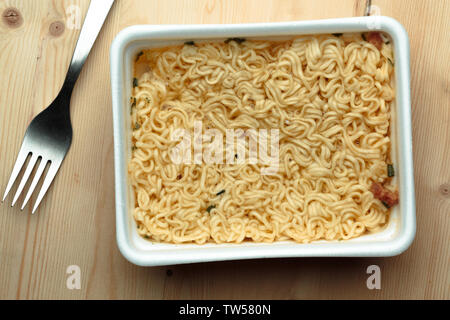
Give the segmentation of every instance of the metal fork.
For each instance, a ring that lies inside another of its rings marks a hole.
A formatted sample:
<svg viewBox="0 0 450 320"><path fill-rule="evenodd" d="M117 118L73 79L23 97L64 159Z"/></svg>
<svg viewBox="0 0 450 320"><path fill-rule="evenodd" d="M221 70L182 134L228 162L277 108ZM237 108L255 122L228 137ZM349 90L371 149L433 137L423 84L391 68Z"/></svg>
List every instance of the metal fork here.
<svg viewBox="0 0 450 320"><path fill-rule="evenodd" d="M50 105L33 119L27 129L16 161L2 200L3 202L8 194L28 157L30 158L12 202L12 207L16 203L24 188L38 160L40 159L39 165L23 202L21 210L25 207L49 162L49 167L32 211L34 213L42 200L59 169L70 147L72 139L72 129L70 117L70 99L76 81L87 57L109 12L114 0L91 0L84 23L63 85L58 95Z"/></svg>

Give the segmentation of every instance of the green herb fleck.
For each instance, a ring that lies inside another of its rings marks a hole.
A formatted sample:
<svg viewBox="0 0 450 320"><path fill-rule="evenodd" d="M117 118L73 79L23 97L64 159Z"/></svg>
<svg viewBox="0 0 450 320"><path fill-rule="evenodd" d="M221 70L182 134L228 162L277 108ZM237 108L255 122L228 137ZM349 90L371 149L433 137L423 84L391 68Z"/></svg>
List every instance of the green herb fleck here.
<svg viewBox="0 0 450 320"><path fill-rule="evenodd" d="M138 79L137 78L133 78L133 88L138 86Z"/></svg>
<svg viewBox="0 0 450 320"><path fill-rule="evenodd" d="M194 41L187 41L183 43L186 45L195 46L195 45Z"/></svg>
<svg viewBox="0 0 450 320"><path fill-rule="evenodd" d="M141 127L139 123L135 123L134 130L137 130L141 128L139 127Z"/></svg>
<svg viewBox="0 0 450 320"><path fill-rule="evenodd" d="M224 43L228 44L229 42L234 41L239 44L243 43L243 42L247 40L244 38L229 38L225 40Z"/></svg>
<svg viewBox="0 0 450 320"><path fill-rule="evenodd" d="M342 36L344 34L342 33L332 33L333 36L338 37Z"/></svg>
<svg viewBox="0 0 450 320"><path fill-rule="evenodd" d="M131 105L131 113L133 109L135 106L136 108L136 99L135 97L131 97L130 99Z"/></svg>
<svg viewBox="0 0 450 320"><path fill-rule="evenodd" d="M143 54L143 51L141 51L137 54L135 62L136 60L136 63Z"/></svg>
<svg viewBox="0 0 450 320"><path fill-rule="evenodd" d="M388 62L392 65L390 66L394 66L394 65L393 61L389 58L387 58Z"/></svg>
<svg viewBox="0 0 450 320"><path fill-rule="evenodd" d="M388 164L387 167L387 173L388 177L393 177L395 175L394 168L392 164Z"/></svg>
<svg viewBox="0 0 450 320"><path fill-rule="evenodd" d="M146 235L144 235L145 240L146 239L150 239L150 236Z"/></svg>
<svg viewBox="0 0 450 320"><path fill-rule="evenodd" d="M205 210L209 213L210 213L212 209L213 209L217 206L213 205L212 205L208 206L209 207Z"/></svg>
<svg viewBox="0 0 450 320"><path fill-rule="evenodd" d="M132 151L138 150L137 149L137 148L134 144L131 149L132 149Z"/></svg>
<svg viewBox="0 0 450 320"><path fill-rule="evenodd" d="M387 202L382 201L381 201L384 206L388 209L391 207L386 203Z"/></svg>
<svg viewBox="0 0 450 320"><path fill-rule="evenodd" d="M364 41L367 41L366 37L364 33L362 33L361 36Z"/></svg>
<svg viewBox="0 0 450 320"><path fill-rule="evenodd" d="M390 43L390 41L388 39L385 43L386 45Z"/></svg>
<svg viewBox="0 0 450 320"><path fill-rule="evenodd" d="M218 196L225 193L225 189L220 191L216 194Z"/></svg>

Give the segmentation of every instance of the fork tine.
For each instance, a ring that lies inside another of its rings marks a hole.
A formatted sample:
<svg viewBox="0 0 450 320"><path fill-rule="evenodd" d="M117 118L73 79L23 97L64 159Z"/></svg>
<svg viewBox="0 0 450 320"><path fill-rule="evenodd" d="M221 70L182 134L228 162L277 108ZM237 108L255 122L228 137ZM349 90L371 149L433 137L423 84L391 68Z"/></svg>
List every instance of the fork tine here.
<svg viewBox="0 0 450 320"><path fill-rule="evenodd" d="M35 203L32 212L33 215L42 200L42 199L46 193L60 167L62 161L54 162L52 161L49 169L42 186Z"/></svg>
<svg viewBox="0 0 450 320"><path fill-rule="evenodd" d="M24 201L21 207L21 210L23 210L31 196L43 173L46 166L48 162L47 160L44 161L43 157L35 174L32 182L29 188Z"/></svg>
<svg viewBox="0 0 450 320"><path fill-rule="evenodd" d="M37 161L38 157L36 154L32 154L31 158L27 166L23 176L13 199L11 207L12 206L14 206L22 191L25 185L29 178L29 177L33 170Z"/></svg>
<svg viewBox="0 0 450 320"><path fill-rule="evenodd" d="M13 185L26 160L29 154L29 152L25 151L25 148L23 143L22 145L17 158L12 172L5 191L2 201L3 202L7 196Z"/></svg>

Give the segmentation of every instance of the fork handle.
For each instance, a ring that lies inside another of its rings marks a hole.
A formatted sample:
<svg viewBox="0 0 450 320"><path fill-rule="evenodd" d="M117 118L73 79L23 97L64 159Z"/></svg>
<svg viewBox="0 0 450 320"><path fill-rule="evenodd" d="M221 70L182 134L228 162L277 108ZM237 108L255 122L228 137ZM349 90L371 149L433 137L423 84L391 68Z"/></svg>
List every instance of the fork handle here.
<svg viewBox="0 0 450 320"><path fill-rule="evenodd" d="M61 92L63 95L68 95L69 100L76 81L95 41L98 35L114 1L115 0L91 0L74 52Z"/></svg>

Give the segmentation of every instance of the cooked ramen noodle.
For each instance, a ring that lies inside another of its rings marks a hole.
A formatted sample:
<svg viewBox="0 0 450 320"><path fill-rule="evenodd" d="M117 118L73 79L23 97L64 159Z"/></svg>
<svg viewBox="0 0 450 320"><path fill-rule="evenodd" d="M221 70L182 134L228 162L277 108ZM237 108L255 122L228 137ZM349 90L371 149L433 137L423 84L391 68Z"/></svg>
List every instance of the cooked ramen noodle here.
<svg viewBox="0 0 450 320"><path fill-rule="evenodd" d="M384 36L367 34L334 34L329 35L303 36L281 41L264 41L233 38L225 41L192 41L179 45L142 51L134 58L135 76L130 104L132 137L131 157L128 169L135 200L133 214L140 235L152 241L174 243L215 243L268 242L288 240L305 243L317 240L344 240L383 230L389 220L390 207L399 200L392 178L394 167L391 160L390 121L395 92L393 86L394 67L392 46ZM276 169L264 175L267 163L249 157L253 136L245 134L244 145L230 144L225 138L229 130L236 132L270 133L266 141L272 145L258 149L258 153L275 146L278 152ZM223 161L206 162L204 152L196 153L195 146L208 150L214 142L216 156L223 156ZM184 145L183 155L187 161L174 161L171 155L186 136L192 136L192 143ZM213 139L207 135L208 129L218 133ZM184 137L173 135L182 128ZM201 123L201 127L196 136L195 125ZM278 132L278 137L271 137L270 132ZM235 157L229 158L230 147Z"/></svg>

